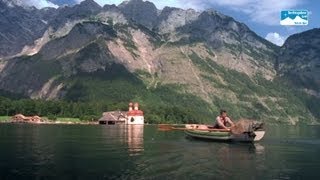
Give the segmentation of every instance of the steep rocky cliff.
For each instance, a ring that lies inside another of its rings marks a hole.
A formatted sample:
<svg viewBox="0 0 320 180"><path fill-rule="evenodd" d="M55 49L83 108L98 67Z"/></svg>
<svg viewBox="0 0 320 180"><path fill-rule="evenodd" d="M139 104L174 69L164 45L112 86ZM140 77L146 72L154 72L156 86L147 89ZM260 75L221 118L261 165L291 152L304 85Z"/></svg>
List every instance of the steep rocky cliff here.
<svg viewBox="0 0 320 180"><path fill-rule="evenodd" d="M280 53L278 59L278 65L279 76L283 77L290 81L292 84L310 94L317 97L320 97L320 41L320 29L314 29L290 36L285 43L281 48Z"/></svg>
<svg viewBox="0 0 320 180"><path fill-rule="evenodd" d="M27 9L20 6L13 5L9 6L1 0L0 3L0 47L0 59L4 57L11 56L17 54L22 51L22 50L25 45L31 45L34 41L42 36L48 26L46 21L40 12L42 12L34 8L29 8Z"/></svg>
<svg viewBox="0 0 320 180"><path fill-rule="evenodd" d="M290 41L296 37L290 37L281 49L260 37L252 31L244 24L236 21L232 18L215 11L206 11L200 12L167 7L158 11L152 3L139 0L134 0L123 3L119 6L109 5L101 7L91 0L87 0L76 6L42 10L34 10L39 16L29 17L30 28L34 28L34 32L40 32L35 36L25 34L29 41L16 40L16 50L4 51L9 47L7 42L2 43L3 49L0 53L1 57L7 57L0 60L0 89L7 91L26 95L32 98L55 99L59 98L74 101L128 101L134 99L147 104L152 99L175 105L176 101L181 101L186 108L196 109L198 113L205 113L208 120L221 108L225 108L231 111L234 117L242 117L253 118L271 122L288 122L292 124L299 122L314 123L318 117L308 105L305 96L296 96L300 89L292 89L290 84L282 83L296 69L301 66L290 66L290 55L298 51L288 52ZM30 19L40 21L45 17L47 23L42 26L34 26ZM317 64L312 60L312 69L316 72ZM0 35L12 32L0 29ZM4 6L3 9L9 12L12 7ZM312 73L311 77L317 82L316 74ZM29 32L23 28L16 32ZM316 44L318 37L312 36L315 40L312 44ZM22 24L13 25L11 21L9 24L15 27ZM316 49L311 48L312 53L316 53ZM305 43L311 43L303 37ZM317 58L316 54L309 57ZM196 103L189 102L192 98ZM306 88L316 90L305 86L301 86ZM48 14L49 10L53 12Z"/></svg>

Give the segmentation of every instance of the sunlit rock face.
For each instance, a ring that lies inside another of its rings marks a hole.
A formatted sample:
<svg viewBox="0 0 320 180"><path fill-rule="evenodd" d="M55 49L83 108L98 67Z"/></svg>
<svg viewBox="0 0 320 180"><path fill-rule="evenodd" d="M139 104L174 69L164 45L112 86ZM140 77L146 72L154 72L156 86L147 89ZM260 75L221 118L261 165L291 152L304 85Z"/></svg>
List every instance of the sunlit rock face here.
<svg viewBox="0 0 320 180"><path fill-rule="evenodd" d="M138 81L144 85L143 89L152 90L165 86L169 86L179 93L193 95L207 103L216 110L221 106L238 107L242 108L241 112L257 114L262 117L278 121L279 114L292 124L303 118L315 121L304 100L299 99L296 95L286 96L279 89L291 89L283 84L277 83L279 79L289 82L310 95L319 97L319 38L319 30L317 29L289 37L282 48L276 46L257 35L244 24L236 21L230 17L213 10L198 12L191 9L186 10L169 7L159 10L150 2L139 0L134 0L122 3L118 6L112 5L100 6L92 0L86 0L77 5L43 9L27 8L4 1L0 1L1 21L0 32L0 89L6 91L22 94L36 99L65 99L72 94L72 100L86 95L90 98L100 99L100 97L90 95L94 92L99 92L103 95L112 94L112 92L105 93L104 83L120 80L125 80L126 84ZM91 81L85 81L81 78L89 78ZM289 104L297 104L297 106L285 106ZM270 112L277 114L270 117ZM285 108L294 108L289 110Z"/></svg>

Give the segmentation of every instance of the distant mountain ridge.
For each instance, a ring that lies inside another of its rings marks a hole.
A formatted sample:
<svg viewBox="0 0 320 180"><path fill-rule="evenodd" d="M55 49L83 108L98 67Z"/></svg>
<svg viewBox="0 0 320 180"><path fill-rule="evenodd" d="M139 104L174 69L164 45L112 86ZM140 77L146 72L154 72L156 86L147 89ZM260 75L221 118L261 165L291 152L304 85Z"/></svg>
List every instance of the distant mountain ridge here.
<svg viewBox="0 0 320 180"><path fill-rule="evenodd" d="M320 90L320 58L319 54L320 50L320 28L309 30L301 33L290 36L281 48L280 53L278 59L278 71L280 75L288 79L291 83L300 88L304 89L305 91L318 96L319 98Z"/></svg>
<svg viewBox="0 0 320 180"><path fill-rule="evenodd" d="M1 42L0 55L0 90L22 94L32 98L53 99L64 99L74 101L96 101L107 100L112 102L136 100L149 107L156 100L163 105L189 109L193 109L207 120L222 108L230 109L236 117L248 117L273 122L284 122L294 124L300 122L315 123L319 117L314 108L309 108L310 104L318 104L309 98L317 96L319 84L318 67L318 29L289 37L283 47L279 47L258 36L244 24L218 12L210 10L201 12L168 7L158 10L153 3L136 0L128 1L117 6L111 5L100 6L92 0L87 0L71 7L36 9L24 9L20 7L9 7L0 1L2 11L9 12L0 17L0 22L5 22L8 29L3 26L0 27ZM198 102L198 108L180 98L174 102L173 95L184 96L186 101L192 99ZM305 71L305 62L296 59L300 52L309 52L304 56L309 62ZM310 44L310 48L303 50L295 49L304 47ZM126 93L124 87L130 90L130 95ZM291 65L292 60L299 62ZM305 84L315 83L312 87ZM16 17L17 21L8 21ZM299 81L294 75L301 77Z"/></svg>

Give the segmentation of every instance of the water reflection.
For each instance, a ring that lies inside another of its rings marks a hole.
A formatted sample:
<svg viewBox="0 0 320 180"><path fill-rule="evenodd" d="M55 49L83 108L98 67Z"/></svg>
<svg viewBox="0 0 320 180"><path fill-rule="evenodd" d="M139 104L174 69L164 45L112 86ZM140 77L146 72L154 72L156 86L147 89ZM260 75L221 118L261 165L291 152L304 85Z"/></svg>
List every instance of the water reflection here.
<svg viewBox="0 0 320 180"><path fill-rule="evenodd" d="M227 169L232 169L234 163L238 161L241 161L241 167L243 168L245 167L252 168L251 165L253 165L252 159L256 159L258 161L263 161L264 160L264 156L265 150L264 146L260 144L223 144L214 150L216 153L215 157L218 163L219 161L223 166L227 166ZM260 163L263 164L262 162Z"/></svg>
<svg viewBox="0 0 320 180"><path fill-rule="evenodd" d="M144 125L127 125L127 139L129 155L133 156L136 155L140 155L144 150L144 144L143 146L144 140Z"/></svg>
<svg viewBox="0 0 320 180"><path fill-rule="evenodd" d="M270 128L266 137L263 141L254 144L238 143L228 143L200 141L186 138L183 132L177 131L158 132L154 126L83 126L79 125L69 126L62 125L56 126L43 125L39 126L12 124L0 126L0 145L0 179L170 179L208 179L319 179L318 171L320 167L319 159L320 149L319 135L320 127L288 127L278 127ZM290 128L295 129L298 134L287 135L294 132Z"/></svg>
<svg viewBox="0 0 320 180"><path fill-rule="evenodd" d="M182 167L180 171L181 171L176 178L184 178L181 174L187 173L191 176L195 178L196 177L207 179L221 177L221 179L233 179L239 177L244 177L243 179L250 178L248 179L256 178L266 170L267 170L266 161L267 160L265 147L261 144L235 143L207 142L203 142L191 141L190 143L186 143L185 145L182 162L190 165ZM198 171L194 171L195 168Z"/></svg>
<svg viewBox="0 0 320 180"><path fill-rule="evenodd" d="M112 126L107 126L103 127L103 137L105 137L107 143L113 142L118 144L119 143L122 145L117 147L122 147L127 149L125 149L129 154L131 156L140 155L144 150L144 125L114 125Z"/></svg>
<svg viewBox="0 0 320 180"><path fill-rule="evenodd" d="M10 130L3 135L1 141L2 146L0 160L5 163L0 163L1 170L2 168L0 179L4 179L3 175L16 179L16 177L29 175L36 176L40 174L46 173L50 170L46 167L53 165L52 161L54 158L54 141L48 136L43 136L44 132L48 134L48 129L44 126L39 126L27 124L23 124L13 125L9 125L5 128Z"/></svg>
<svg viewBox="0 0 320 180"><path fill-rule="evenodd" d="M255 143L254 145L254 149L257 154L263 154L265 151L265 147L262 145L258 143Z"/></svg>

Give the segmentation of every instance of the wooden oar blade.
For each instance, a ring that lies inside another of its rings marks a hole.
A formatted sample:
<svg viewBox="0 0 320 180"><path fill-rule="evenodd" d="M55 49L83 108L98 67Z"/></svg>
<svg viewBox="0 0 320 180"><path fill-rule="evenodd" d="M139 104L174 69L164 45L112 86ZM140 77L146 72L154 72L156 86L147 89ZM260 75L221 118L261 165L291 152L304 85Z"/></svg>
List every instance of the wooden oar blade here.
<svg viewBox="0 0 320 180"><path fill-rule="evenodd" d="M158 130L161 131L168 131L173 130L172 127L172 125L168 124L159 124L158 126Z"/></svg>

